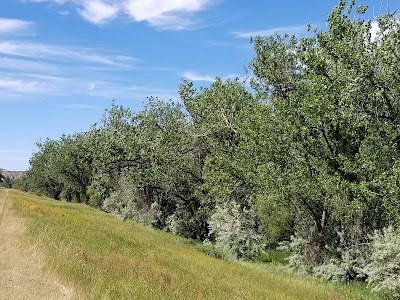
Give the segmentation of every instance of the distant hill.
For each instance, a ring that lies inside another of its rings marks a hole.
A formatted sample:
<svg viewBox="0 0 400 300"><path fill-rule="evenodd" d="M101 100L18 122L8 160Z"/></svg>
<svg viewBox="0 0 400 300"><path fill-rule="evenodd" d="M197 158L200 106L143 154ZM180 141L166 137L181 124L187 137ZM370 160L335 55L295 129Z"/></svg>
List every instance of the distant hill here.
<svg viewBox="0 0 400 300"><path fill-rule="evenodd" d="M22 176L25 172L26 171L10 171L2 169L0 169L1 173L4 177L8 177L12 179L16 179Z"/></svg>

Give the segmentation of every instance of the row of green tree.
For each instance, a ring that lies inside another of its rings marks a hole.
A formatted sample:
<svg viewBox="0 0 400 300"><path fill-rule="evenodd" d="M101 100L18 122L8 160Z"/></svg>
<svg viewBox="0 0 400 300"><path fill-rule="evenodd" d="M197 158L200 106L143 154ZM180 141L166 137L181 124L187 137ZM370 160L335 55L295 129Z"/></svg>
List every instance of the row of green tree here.
<svg viewBox="0 0 400 300"><path fill-rule="evenodd" d="M400 245L393 246L389 255L392 266L385 266L388 257L376 253L380 241L392 242L400 237L395 229L400 223L400 21L394 13L378 17L379 29L375 39L371 34L371 21L362 20L366 7L354 8L354 2L340 1L328 16L326 32L310 28L305 38L275 35L253 38L254 56L248 69L250 87L238 80L217 80L206 88L195 89L191 82L183 81L179 89L181 101L175 102L150 98L143 111L135 112L114 104L105 113L101 121L86 132L63 136L57 140L48 139L38 143L38 151L32 156L30 169L18 183L21 188L68 201L82 202L118 215L124 219L132 219L190 238L213 242L234 258L256 258L266 245L281 244L292 253L288 261L293 268L332 279L351 280L359 277L370 281L375 287L399 297ZM381 279L383 272L393 277Z"/></svg>

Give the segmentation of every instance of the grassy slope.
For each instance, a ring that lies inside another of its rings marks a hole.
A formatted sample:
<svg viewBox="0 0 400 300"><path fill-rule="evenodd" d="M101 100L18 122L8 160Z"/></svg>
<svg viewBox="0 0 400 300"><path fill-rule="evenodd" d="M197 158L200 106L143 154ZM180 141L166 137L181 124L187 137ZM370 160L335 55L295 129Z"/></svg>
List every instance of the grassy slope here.
<svg viewBox="0 0 400 300"><path fill-rule="evenodd" d="M111 216L83 206L55 201L12 190L10 197L13 201L13 210L26 218L32 242L48 257L46 263L49 270L54 270L61 279L74 286L81 299L301 299L378 299L370 295L364 288L333 285L312 279L289 274L280 266L223 261L210 257L185 245L172 235L147 228L132 222L121 222Z"/></svg>

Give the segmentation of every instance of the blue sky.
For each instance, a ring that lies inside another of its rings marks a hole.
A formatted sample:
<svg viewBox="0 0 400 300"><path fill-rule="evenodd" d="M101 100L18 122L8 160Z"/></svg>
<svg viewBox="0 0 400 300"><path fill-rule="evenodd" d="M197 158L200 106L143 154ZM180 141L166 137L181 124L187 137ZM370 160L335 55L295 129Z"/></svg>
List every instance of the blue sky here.
<svg viewBox="0 0 400 300"><path fill-rule="evenodd" d="M163 99L178 99L178 86L183 78L193 80L197 86L207 86L217 76L224 78L245 76L243 69L251 59L253 54L249 39L250 35L267 35L278 31L303 35L308 22L323 29L327 14L337 2L333 0L310 0L304 1L286 0L276 1L254 0L242 1L224 0L20 0L0 0L0 11L0 168L11 170L26 170L29 166L28 160L35 149L35 141L41 138L59 138L62 133L71 134L77 131L84 131L100 119L105 109L110 107L113 98L120 104L135 110L142 108L148 96L157 96ZM376 14L380 9L381 1L361 1L373 6Z"/></svg>

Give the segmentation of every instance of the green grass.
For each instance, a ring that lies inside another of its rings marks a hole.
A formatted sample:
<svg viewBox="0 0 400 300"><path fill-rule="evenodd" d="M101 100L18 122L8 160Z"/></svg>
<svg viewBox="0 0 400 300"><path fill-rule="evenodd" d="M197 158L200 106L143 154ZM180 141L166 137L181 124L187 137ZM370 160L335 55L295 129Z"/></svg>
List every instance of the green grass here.
<svg viewBox="0 0 400 300"><path fill-rule="evenodd" d="M60 202L12 190L10 197L13 202L13 210L26 219L29 231L30 242L44 253L46 268L54 272L62 280L74 287L79 299L238 299L379 299L369 293L364 286L348 285L336 285L310 278L297 276L286 271L284 267L274 264L261 264L227 261L218 259L202 253L173 235L161 231L153 230L132 222L122 222L111 216L81 205Z"/></svg>

